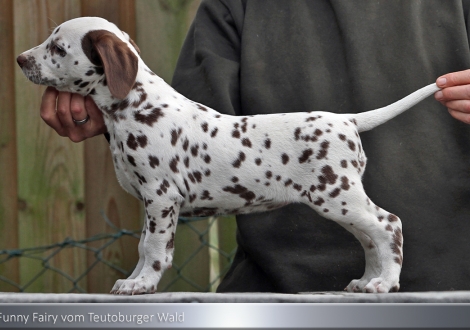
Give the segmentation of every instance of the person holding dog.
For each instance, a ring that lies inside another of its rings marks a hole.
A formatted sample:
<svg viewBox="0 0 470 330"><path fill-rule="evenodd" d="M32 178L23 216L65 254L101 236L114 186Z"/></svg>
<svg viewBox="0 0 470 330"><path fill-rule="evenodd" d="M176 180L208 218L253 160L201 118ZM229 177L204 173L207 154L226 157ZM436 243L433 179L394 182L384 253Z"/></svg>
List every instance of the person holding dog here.
<svg viewBox="0 0 470 330"><path fill-rule="evenodd" d="M470 194L470 93L470 59L469 38L466 27L470 6L467 1L399 1L387 2L365 1L288 1L270 2L245 0L208 0L202 2L181 52L172 84L175 89L187 97L226 114L241 115L310 111L328 111L342 113L361 112L387 105L434 81L443 89L435 94L435 100L428 99L392 121L361 136L369 161L363 180L366 191L377 204L398 215L402 219L405 238L400 291L470 290L470 245L465 239L469 231L470 208L468 202ZM364 267L363 251L356 239L344 229L320 217L307 206L290 205L274 211L237 217L237 254L229 272L218 288L218 292L275 292L342 291L352 278L361 278ZM60 135L77 142L106 132L101 114L90 99L48 88L43 97L40 116Z"/></svg>

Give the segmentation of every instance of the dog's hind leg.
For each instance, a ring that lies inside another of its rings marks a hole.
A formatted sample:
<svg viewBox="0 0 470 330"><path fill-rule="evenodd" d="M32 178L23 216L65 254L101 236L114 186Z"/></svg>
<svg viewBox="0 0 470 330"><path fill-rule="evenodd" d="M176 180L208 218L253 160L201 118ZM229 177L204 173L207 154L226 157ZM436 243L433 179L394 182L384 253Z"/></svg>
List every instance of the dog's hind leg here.
<svg viewBox="0 0 470 330"><path fill-rule="evenodd" d="M322 192L316 192L315 197L311 197L308 204L321 215L336 222L349 231L360 241L365 252L366 264L365 273L361 279L351 281L345 290L352 292L380 292L399 291L399 279L403 258L403 242L401 222L398 217L376 206L367 196L362 187L362 183L358 180L339 193L333 194L326 189Z"/></svg>

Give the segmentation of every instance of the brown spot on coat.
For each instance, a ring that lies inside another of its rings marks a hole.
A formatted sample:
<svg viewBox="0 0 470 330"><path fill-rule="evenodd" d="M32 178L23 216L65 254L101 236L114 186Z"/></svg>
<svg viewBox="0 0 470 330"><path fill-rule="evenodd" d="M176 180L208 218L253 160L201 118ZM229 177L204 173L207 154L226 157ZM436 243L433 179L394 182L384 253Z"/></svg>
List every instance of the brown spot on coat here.
<svg viewBox="0 0 470 330"><path fill-rule="evenodd" d="M205 162L205 163L209 164L211 162L211 158L210 156L206 154L207 155L204 155L203 159Z"/></svg>
<svg viewBox="0 0 470 330"><path fill-rule="evenodd" d="M143 148L147 145L148 139L147 141L147 136L143 135L139 135L141 136L137 136L137 141L140 147Z"/></svg>
<svg viewBox="0 0 470 330"><path fill-rule="evenodd" d="M328 195L333 198L334 198L338 196L340 194L341 190L340 188L336 188Z"/></svg>
<svg viewBox="0 0 470 330"><path fill-rule="evenodd" d="M305 163L313 153L313 150L311 149L307 149L303 151L301 156L298 159L299 163Z"/></svg>
<svg viewBox="0 0 470 330"><path fill-rule="evenodd" d="M281 156L282 162L285 166L289 161L289 156L285 153L284 152Z"/></svg>
<svg viewBox="0 0 470 330"><path fill-rule="evenodd" d="M162 218L166 218L166 217L175 215L175 211L172 205L171 207L163 209L162 212Z"/></svg>
<svg viewBox="0 0 470 330"><path fill-rule="evenodd" d="M191 153L195 158L198 154L199 145L195 145L191 147Z"/></svg>
<svg viewBox="0 0 470 330"><path fill-rule="evenodd" d="M313 204L319 206L321 206L325 201L323 198L319 197L317 199Z"/></svg>
<svg viewBox="0 0 470 330"><path fill-rule="evenodd" d="M336 181L338 177L339 176L335 174L332 167L329 165L325 165L321 170L321 171L323 174L323 176L319 176L319 179L321 183L323 183L334 184Z"/></svg>
<svg viewBox="0 0 470 330"><path fill-rule="evenodd" d="M127 159L130 164L135 167L136 167L136 165L134 157L133 157L129 155L127 155Z"/></svg>
<svg viewBox="0 0 470 330"><path fill-rule="evenodd" d="M170 162L169 165L171 170L175 173L179 173L179 171L177 167L179 160L179 156L174 157Z"/></svg>
<svg viewBox="0 0 470 330"><path fill-rule="evenodd" d="M173 232L171 238L168 242L166 246L166 249L173 249L174 247L174 238L175 236Z"/></svg>
<svg viewBox="0 0 470 330"><path fill-rule="evenodd" d="M402 256L398 256L394 258L394 261L401 266L402 266L403 262L403 260Z"/></svg>
<svg viewBox="0 0 470 330"><path fill-rule="evenodd" d="M327 154L328 154L328 150L330 142L325 140L320 144L321 148L321 149L318 154L316 158L319 160L325 158L326 158Z"/></svg>
<svg viewBox="0 0 470 330"><path fill-rule="evenodd" d="M271 141L269 138L264 141L264 145L266 149L270 149L271 145Z"/></svg>
<svg viewBox="0 0 470 330"><path fill-rule="evenodd" d="M156 224L157 225L155 221L150 221L149 224L149 230L151 233L155 233L156 228Z"/></svg>
<svg viewBox="0 0 470 330"><path fill-rule="evenodd" d="M236 129L232 131L232 137L235 138L240 138L241 135L239 130Z"/></svg>
<svg viewBox="0 0 470 330"><path fill-rule="evenodd" d="M232 163L233 167L238 168L241 166L242 162L246 160L246 156L245 153L241 152L239 152L238 158L233 162Z"/></svg>
<svg viewBox="0 0 470 330"><path fill-rule="evenodd" d="M152 264L152 268L157 272L161 271L161 263L160 261L156 261Z"/></svg>
<svg viewBox="0 0 470 330"><path fill-rule="evenodd" d="M399 218L395 215L390 213L388 217L388 221L391 222L395 222L399 220Z"/></svg>
<svg viewBox="0 0 470 330"><path fill-rule="evenodd" d="M189 142L187 138L186 138L183 143L183 150L186 151L187 151L189 144Z"/></svg>
<svg viewBox="0 0 470 330"><path fill-rule="evenodd" d="M142 186L143 183L147 183L147 182L144 176L140 175L138 172L134 171L134 173L137 177L139 181L139 182Z"/></svg>
<svg viewBox="0 0 470 330"><path fill-rule="evenodd" d="M182 132L182 128L178 128L178 130L174 129L171 130L171 142L172 146L175 146Z"/></svg>
<svg viewBox="0 0 470 330"><path fill-rule="evenodd" d="M252 146L252 145L251 141L247 138L243 138L242 140L242 144L243 146L251 148Z"/></svg>
<svg viewBox="0 0 470 330"><path fill-rule="evenodd" d="M348 145L351 150L354 151L356 150L356 146L354 142L352 140L348 140Z"/></svg>
<svg viewBox="0 0 470 330"><path fill-rule="evenodd" d="M246 203L251 203L256 197L256 195L245 187L239 184L234 185L236 186L227 186L222 189L223 191L238 195L239 195L239 197L244 199L248 202Z"/></svg>
<svg viewBox="0 0 470 330"><path fill-rule="evenodd" d="M148 114L144 114L140 111L134 113L134 119L138 122L145 124L153 128L153 124L157 122L160 118L164 116L164 115L163 111L159 108L155 108Z"/></svg>
<svg viewBox="0 0 470 330"><path fill-rule="evenodd" d="M297 127L294 132L294 137L297 142L300 138L301 130L301 128Z"/></svg>
<svg viewBox="0 0 470 330"><path fill-rule="evenodd" d="M205 189L202 193L201 198L199 199L204 200L212 200L214 199L210 196L210 192L206 190Z"/></svg>
<svg viewBox="0 0 470 330"><path fill-rule="evenodd" d="M341 185L341 189L346 190L346 191L349 190L350 186L349 184L349 180L346 176L342 176L341 179L342 184Z"/></svg>
<svg viewBox="0 0 470 330"><path fill-rule="evenodd" d="M136 150L138 148L138 144L136 139L134 135L131 132L128 136L127 143L126 141L127 146L133 150Z"/></svg>

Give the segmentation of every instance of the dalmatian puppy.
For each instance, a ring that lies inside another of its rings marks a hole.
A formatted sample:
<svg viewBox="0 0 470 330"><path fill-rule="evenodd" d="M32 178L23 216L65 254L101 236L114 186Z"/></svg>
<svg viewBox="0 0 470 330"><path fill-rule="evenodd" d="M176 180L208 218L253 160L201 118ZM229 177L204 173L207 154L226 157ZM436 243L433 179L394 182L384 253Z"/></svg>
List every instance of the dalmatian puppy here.
<svg viewBox="0 0 470 330"><path fill-rule="evenodd" d="M52 86L61 91L90 95L103 114L110 137L110 147L118 180L125 190L144 202L146 217L138 248L140 259L130 278L117 281L111 292L118 294L133 294L154 293L164 271L171 267L176 227L179 215L188 217L259 212L275 209L291 203L305 203L325 218L336 222L354 235L361 243L365 251L366 265L363 277L353 281L344 289L351 292L382 292L397 291L403 259L403 238L400 218L376 205L366 195L361 180L366 164L366 157L358 134L384 123L439 90L435 84L429 85L386 107L357 114L337 114L304 109L311 112L236 117L222 114L201 104L191 101L174 90L148 68L139 56L139 51L128 35L109 22L100 18L84 17L67 21L56 28L44 43L19 55L17 61L27 78L37 84Z"/></svg>

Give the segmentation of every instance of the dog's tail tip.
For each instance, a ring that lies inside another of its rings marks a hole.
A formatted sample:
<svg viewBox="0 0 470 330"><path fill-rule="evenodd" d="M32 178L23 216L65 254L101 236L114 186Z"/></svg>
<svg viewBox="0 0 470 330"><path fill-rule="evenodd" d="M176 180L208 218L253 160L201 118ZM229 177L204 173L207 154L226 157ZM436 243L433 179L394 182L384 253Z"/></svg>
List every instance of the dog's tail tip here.
<svg viewBox="0 0 470 330"><path fill-rule="evenodd" d="M440 90L440 89L434 82L412 93L396 102L384 107L369 111L355 114L349 114L347 119L356 124L358 132L362 132L370 130L384 123L412 107L426 98Z"/></svg>

